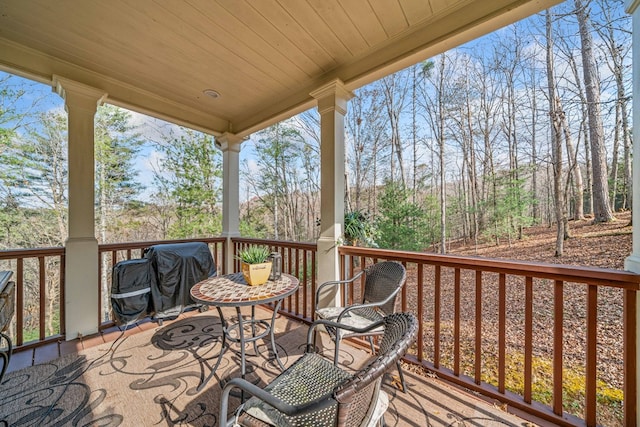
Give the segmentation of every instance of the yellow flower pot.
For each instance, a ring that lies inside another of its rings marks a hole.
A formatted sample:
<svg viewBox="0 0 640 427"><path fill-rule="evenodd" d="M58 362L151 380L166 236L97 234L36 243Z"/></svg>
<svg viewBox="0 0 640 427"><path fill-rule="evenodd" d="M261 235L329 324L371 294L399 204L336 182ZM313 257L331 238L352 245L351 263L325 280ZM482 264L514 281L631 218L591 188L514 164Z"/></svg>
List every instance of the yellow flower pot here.
<svg viewBox="0 0 640 427"><path fill-rule="evenodd" d="M257 264L249 264L242 262L241 267L244 278L247 283L252 286L261 285L268 281L272 266L272 262L268 262Z"/></svg>

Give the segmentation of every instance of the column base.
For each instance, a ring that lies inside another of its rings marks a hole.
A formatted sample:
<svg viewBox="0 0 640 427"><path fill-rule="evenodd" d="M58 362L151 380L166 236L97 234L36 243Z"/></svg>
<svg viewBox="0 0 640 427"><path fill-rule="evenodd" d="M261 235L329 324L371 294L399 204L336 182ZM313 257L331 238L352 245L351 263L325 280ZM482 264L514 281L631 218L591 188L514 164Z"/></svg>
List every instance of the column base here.
<svg viewBox="0 0 640 427"><path fill-rule="evenodd" d="M65 245L65 330L66 340L72 340L82 336L86 336L99 332L99 310L98 291L99 283L98 264L99 260L98 249L98 241L94 238L69 238Z"/></svg>
<svg viewBox="0 0 640 427"><path fill-rule="evenodd" d="M234 273L235 266L235 262L233 250L232 238L240 237L240 232L226 232L222 231L221 236L226 238L226 253L224 257L224 265L216 266L219 274L227 274Z"/></svg>
<svg viewBox="0 0 640 427"><path fill-rule="evenodd" d="M325 237L320 237L317 242L318 264L318 285L327 281L340 280L338 256L338 249L337 238ZM319 307L334 307L340 305L339 293L334 289L329 289L320 293L318 303Z"/></svg>
<svg viewBox="0 0 640 427"><path fill-rule="evenodd" d="M633 254L628 257L625 260L624 266L625 270L632 272L639 273L640 273L640 255L637 255Z"/></svg>

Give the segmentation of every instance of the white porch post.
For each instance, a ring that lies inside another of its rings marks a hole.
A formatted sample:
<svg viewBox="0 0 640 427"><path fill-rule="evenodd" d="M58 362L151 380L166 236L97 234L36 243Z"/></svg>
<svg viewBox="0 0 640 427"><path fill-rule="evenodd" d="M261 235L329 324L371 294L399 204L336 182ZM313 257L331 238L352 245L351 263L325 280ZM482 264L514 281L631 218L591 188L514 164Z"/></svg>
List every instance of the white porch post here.
<svg viewBox="0 0 640 427"><path fill-rule="evenodd" d="M633 230L632 239L632 253L625 261L625 269L634 272L640 272L640 232L635 231L640 225L640 132L633 132L632 175L633 175L632 214ZM632 121L634 129L640 129L640 17L640 0L628 0L626 6L626 12L632 15L632 65L633 85L632 89L633 99L633 114Z"/></svg>
<svg viewBox="0 0 640 427"><path fill-rule="evenodd" d="M54 82L57 93L65 100L65 108L68 114L68 204L68 236L65 246L65 332L67 341L74 339L81 335L87 335L98 332L99 320L98 312L99 308L98 293L99 280L98 269L98 243L95 236L94 187L94 117L98 106L106 95L103 91L63 78L54 76Z"/></svg>
<svg viewBox="0 0 640 427"><path fill-rule="evenodd" d="M216 142L223 154L223 195L222 236L227 238L227 249L225 267L224 271L227 273L233 273L234 266L233 253L233 249L231 243L231 238L240 236L239 227L239 159L240 145L243 139L235 134L226 133L216 138Z"/></svg>
<svg viewBox="0 0 640 427"><path fill-rule="evenodd" d="M632 236L632 253L625 261L625 270L640 273L640 232L638 232L640 224L640 132L633 131L633 139L632 180L633 184L632 201L632 221L633 225ZM632 119L633 129L640 129L640 8L639 10L640 0L628 0L626 4L626 12L632 15L632 73L633 115ZM636 312L636 349L640 349L640 317ZM640 407L640 393L636 393L636 400L635 404L636 412ZM636 367L640 367L640 351L636 352ZM636 384L640 384L640 369L636 369ZM640 307L640 293L636 292L636 307ZM636 426L640 426L640 417L637 417Z"/></svg>
<svg viewBox="0 0 640 427"><path fill-rule="evenodd" d="M326 281L339 279L339 264L337 242L341 236L344 223L345 163L344 132L344 119L347 109L347 101L354 96L346 90L342 81L336 80L310 93L317 100L321 123L321 225L320 236L317 242L318 254L318 284ZM319 306L336 306L338 295L332 292L320 296Z"/></svg>

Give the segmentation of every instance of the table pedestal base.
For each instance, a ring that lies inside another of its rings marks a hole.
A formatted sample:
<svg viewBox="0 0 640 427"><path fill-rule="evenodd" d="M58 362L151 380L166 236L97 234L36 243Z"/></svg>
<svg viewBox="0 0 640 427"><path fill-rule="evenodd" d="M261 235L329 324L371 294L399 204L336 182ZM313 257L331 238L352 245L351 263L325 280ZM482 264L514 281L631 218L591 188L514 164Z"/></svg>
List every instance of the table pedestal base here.
<svg viewBox="0 0 640 427"><path fill-rule="evenodd" d="M245 346L249 343L253 343L254 353L259 356L257 341L269 336L269 339L274 358L280 370L284 370L284 366L278 355L275 339L274 329L276 316L281 304L281 300L276 302L270 322L265 319L255 319L255 306L251 306L251 315L250 319L244 319L242 315L240 307L236 307L237 322L233 323L226 320L220 307L216 307L220 317L223 331L222 340L222 346L216 363L209 374L198 387L196 391L200 392L215 374L222 360L227 349L231 347L231 343L235 343L239 344L239 348L241 363L241 376L244 380L247 374L246 363L246 353ZM244 393L240 393L241 400L244 401Z"/></svg>

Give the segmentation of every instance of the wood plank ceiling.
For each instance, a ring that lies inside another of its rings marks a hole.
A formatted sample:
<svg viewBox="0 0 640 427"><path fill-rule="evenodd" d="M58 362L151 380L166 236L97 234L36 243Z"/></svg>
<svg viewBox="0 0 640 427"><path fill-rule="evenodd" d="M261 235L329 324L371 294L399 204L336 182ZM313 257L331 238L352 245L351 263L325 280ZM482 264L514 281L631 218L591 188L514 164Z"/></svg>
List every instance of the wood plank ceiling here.
<svg viewBox="0 0 640 427"><path fill-rule="evenodd" d="M55 74L105 90L108 102L216 134L228 131L244 135L315 105L309 93L323 84L339 77L352 90L376 79L555 4L560 0L108 0L2 0L0 4L0 69L52 84ZM216 100L202 93L211 88L221 94Z"/></svg>

